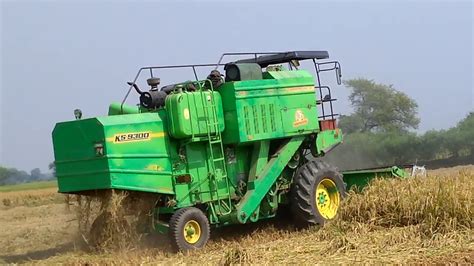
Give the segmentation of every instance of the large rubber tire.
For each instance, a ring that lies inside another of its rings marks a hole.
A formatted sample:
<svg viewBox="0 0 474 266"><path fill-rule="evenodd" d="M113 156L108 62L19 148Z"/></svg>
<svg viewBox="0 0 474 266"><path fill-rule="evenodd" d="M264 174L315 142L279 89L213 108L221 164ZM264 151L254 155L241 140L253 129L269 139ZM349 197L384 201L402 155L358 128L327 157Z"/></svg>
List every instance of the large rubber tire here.
<svg viewBox="0 0 474 266"><path fill-rule="evenodd" d="M193 207L186 207L188 208L179 209L171 216L169 224L169 230L172 246L175 251L181 251L186 252L204 247L210 236L210 226L208 218L205 215L200 209Z"/></svg>
<svg viewBox="0 0 474 266"><path fill-rule="evenodd" d="M322 225L327 221L333 219L337 213L341 201L345 195L346 191L346 185L343 181L342 175L335 168L320 160L312 160L300 166L295 175L291 189L290 196L291 209L295 223L299 227L305 227L318 224ZM328 206L335 205L329 210L325 206L325 195L318 189L324 188L324 184L329 188L325 191L330 193ZM319 202L321 196L323 203ZM330 215L324 211L330 211ZM317 195L318 191L320 195Z"/></svg>

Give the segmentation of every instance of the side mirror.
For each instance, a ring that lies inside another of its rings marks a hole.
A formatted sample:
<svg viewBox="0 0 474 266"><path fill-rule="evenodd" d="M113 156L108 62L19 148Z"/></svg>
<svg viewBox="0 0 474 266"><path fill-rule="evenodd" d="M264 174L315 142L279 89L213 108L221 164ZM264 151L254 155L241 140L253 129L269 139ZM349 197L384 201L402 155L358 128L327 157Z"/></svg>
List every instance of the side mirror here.
<svg viewBox="0 0 474 266"><path fill-rule="evenodd" d="M337 84L340 85L341 85L342 81L342 73L341 68L339 64L340 63L337 63L335 68Z"/></svg>

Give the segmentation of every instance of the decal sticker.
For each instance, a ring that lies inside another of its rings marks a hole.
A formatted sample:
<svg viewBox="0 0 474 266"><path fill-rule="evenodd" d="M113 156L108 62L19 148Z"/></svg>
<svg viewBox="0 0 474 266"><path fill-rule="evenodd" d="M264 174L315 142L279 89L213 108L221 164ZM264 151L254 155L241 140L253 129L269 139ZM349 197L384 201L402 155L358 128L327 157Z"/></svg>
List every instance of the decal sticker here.
<svg viewBox="0 0 474 266"><path fill-rule="evenodd" d="M302 110L298 109L297 109L295 113L295 121L293 123L293 127L297 127L305 125L308 123L308 119L305 116Z"/></svg>
<svg viewBox="0 0 474 266"><path fill-rule="evenodd" d="M188 107L187 109L186 107L183 111L184 118L187 120L191 119L190 118L190 115Z"/></svg>
<svg viewBox="0 0 474 266"><path fill-rule="evenodd" d="M146 167L147 170L156 171L162 171L165 169L161 166L156 164L151 164Z"/></svg>
<svg viewBox="0 0 474 266"><path fill-rule="evenodd" d="M149 141L153 138L157 138L164 137L166 133L162 132L153 133L148 131L147 131L145 132L139 132L119 133L112 136L114 137L110 137L106 138L107 142L112 142L116 144L125 143L137 142L144 141Z"/></svg>
<svg viewBox="0 0 474 266"><path fill-rule="evenodd" d="M130 133L116 134L114 136L114 143L134 142L135 141L147 141L151 139L151 137L150 132L132 132L134 133Z"/></svg>

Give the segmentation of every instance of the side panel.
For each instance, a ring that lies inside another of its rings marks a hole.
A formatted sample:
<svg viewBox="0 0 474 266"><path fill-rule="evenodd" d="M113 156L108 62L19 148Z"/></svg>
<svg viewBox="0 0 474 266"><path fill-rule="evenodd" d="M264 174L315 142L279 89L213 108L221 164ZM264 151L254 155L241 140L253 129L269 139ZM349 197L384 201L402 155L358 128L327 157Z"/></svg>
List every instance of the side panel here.
<svg viewBox="0 0 474 266"><path fill-rule="evenodd" d="M281 109L283 129L284 133L289 135L301 132L301 133L306 132L315 132L319 125L317 119L314 119L314 117L317 117L316 106L311 106L304 108L289 108L285 106Z"/></svg>
<svg viewBox="0 0 474 266"><path fill-rule="evenodd" d="M273 97L269 98L249 98L245 100L240 100L237 105L236 110L237 116L239 127L238 134L239 142L249 142L249 141L283 137L284 133L282 125L281 106L277 99L279 97Z"/></svg>
<svg viewBox="0 0 474 266"><path fill-rule="evenodd" d="M181 168L174 172L175 178L175 191L178 208L179 207L193 206L195 202L206 202L211 200L209 181L208 177L207 158L207 154L205 144L204 142L194 142L196 143L191 143L185 146L185 158ZM188 175L191 177L190 182L178 182L179 176L183 176Z"/></svg>
<svg viewBox="0 0 474 266"><path fill-rule="evenodd" d="M297 135L314 133L319 131L319 127L313 76L307 72L302 70L295 71L263 72L264 79L228 82L219 87L223 100L226 129L223 133L223 139L226 144L242 143L270 139L291 137Z"/></svg>
<svg viewBox="0 0 474 266"><path fill-rule="evenodd" d="M57 124L53 133L53 140L55 152L55 159L59 188L60 192L71 193L89 190L114 188L168 194L173 194L170 155L173 154L168 137L165 133L162 120L166 120L165 113L161 111L160 113L146 113L140 114L118 115L66 122Z"/></svg>
<svg viewBox="0 0 474 266"><path fill-rule="evenodd" d="M321 155L323 155L333 148L334 147L339 144L342 143L343 139L343 135L340 129L338 128L337 128L333 130L324 130L318 133L316 139L316 152Z"/></svg>
<svg viewBox="0 0 474 266"><path fill-rule="evenodd" d="M94 148L94 144L103 143L105 138L101 123L95 118L88 119L57 123L52 133L53 141L56 171L59 192L74 192L95 189L105 189L111 187L111 182L108 170L108 161L106 157L97 156Z"/></svg>
<svg viewBox="0 0 474 266"><path fill-rule="evenodd" d="M166 133L164 125L162 121L166 120L165 111L158 113L149 113L103 117L99 118L103 125L106 138L105 152L109 162L109 170L111 174L111 186L114 188L136 190L152 192L157 192L169 194L173 193L172 185L170 156L169 137Z"/></svg>
<svg viewBox="0 0 474 266"><path fill-rule="evenodd" d="M235 193L233 187L228 188L226 181L224 178L217 179L209 170L211 161L209 157L209 145L205 142L193 142L185 145L183 149L185 150L183 163L173 172L175 185L175 190L177 205L180 208L227 198ZM232 172L231 183L234 176L235 171L241 172L243 171L239 168L230 172Z"/></svg>
<svg viewBox="0 0 474 266"><path fill-rule="evenodd" d="M169 95L166 99L166 108L169 113L170 135L176 138L186 138L207 135L207 121L214 122L213 111L211 107L212 103L211 94L209 90L204 92L182 92ZM219 92L213 92L213 100L216 107L216 113L219 124L219 129L222 133L224 127L222 101ZM211 132L215 131L213 126L211 126ZM207 106L205 110L204 104Z"/></svg>
<svg viewBox="0 0 474 266"><path fill-rule="evenodd" d="M244 146L237 146L233 147L231 146L227 147L225 151L226 155L226 160L227 174L229 179L233 186L239 190L239 192L244 192L249 175L250 169L250 160L254 146L248 145Z"/></svg>

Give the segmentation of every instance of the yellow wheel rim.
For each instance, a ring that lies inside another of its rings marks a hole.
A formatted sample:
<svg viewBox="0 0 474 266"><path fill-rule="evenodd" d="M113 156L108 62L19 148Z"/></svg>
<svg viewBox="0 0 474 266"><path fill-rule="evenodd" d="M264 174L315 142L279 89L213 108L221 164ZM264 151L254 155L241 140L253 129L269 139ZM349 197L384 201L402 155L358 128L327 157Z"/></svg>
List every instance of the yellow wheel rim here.
<svg viewBox="0 0 474 266"><path fill-rule="evenodd" d="M320 214L326 219L332 219L336 216L340 201L340 196L337 187L331 179L325 178L317 185L315 199L317 208Z"/></svg>
<svg viewBox="0 0 474 266"><path fill-rule="evenodd" d="M189 220L185 225L183 231L184 238L186 242L190 244L194 244L200 239L201 233L201 229L199 223L194 220Z"/></svg>

